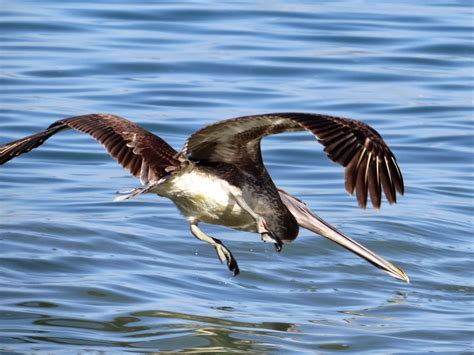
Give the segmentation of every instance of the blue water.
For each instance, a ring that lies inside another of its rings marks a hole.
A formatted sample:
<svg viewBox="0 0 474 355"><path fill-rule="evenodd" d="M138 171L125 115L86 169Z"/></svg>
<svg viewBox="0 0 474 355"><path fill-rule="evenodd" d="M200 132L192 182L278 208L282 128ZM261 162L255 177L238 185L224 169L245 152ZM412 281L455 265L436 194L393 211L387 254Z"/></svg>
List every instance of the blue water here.
<svg viewBox="0 0 474 355"><path fill-rule="evenodd" d="M0 144L44 129L56 119L93 112L110 112L132 119L180 149L187 136L200 127L224 118L268 112L289 111L318 112L362 119L381 132L399 160L405 178L406 195L393 207L385 203L380 211L358 209L356 199L345 194L342 169L328 160L310 133L274 136L264 141L264 159L277 184L302 199L324 219L408 271L411 285L396 281L340 247L306 231L280 254L256 235L214 226L202 226L208 232L222 239L238 259L242 274L235 279L218 261L212 248L191 236L187 224L168 200L149 195L122 203L112 203L116 191L139 186L139 182L124 171L90 137L73 132L60 133L37 150L0 167L0 351L14 353L70 353L178 351L185 352L298 353L360 352L383 353L469 353L474 351L473 182L473 10L471 1L345 1L173 2L1 1L0 37Z"/></svg>

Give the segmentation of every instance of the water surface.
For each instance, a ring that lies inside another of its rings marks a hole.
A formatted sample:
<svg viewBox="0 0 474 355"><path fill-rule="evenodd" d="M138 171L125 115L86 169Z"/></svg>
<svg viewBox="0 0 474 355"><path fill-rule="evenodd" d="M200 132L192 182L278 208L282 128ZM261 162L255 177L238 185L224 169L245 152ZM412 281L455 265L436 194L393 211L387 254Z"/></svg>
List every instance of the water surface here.
<svg viewBox="0 0 474 355"><path fill-rule="evenodd" d="M63 353L150 351L273 353L333 352L412 353L460 353L473 351L473 149L472 122L473 76L472 7L465 1L371 2L367 1L221 2L96 2L16 1L2 0L0 64L0 144L43 129L56 119L93 112L111 112L133 120L157 134L178 150L192 131L220 119L267 112L290 111L318 112L362 119L381 132L397 156L405 178L406 194L396 205L362 211L343 189L343 169L329 161L310 134L299 133L271 137L264 142L264 160L278 185L306 201L318 214L362 243L404 268L412 279L410 286L396 281L345 250L304 230L296 242L277 255L272 245L261 243L259 236L215 226L203 226L206 231L222 239L238 259L242 274L235 278L217 260L214 250L191 236L186 223L169 201L151 195L122 203L112 203L116 191L138 186L138 181L121 168L89 137L73 132L61 133L38 150L0 167L0 351Z"/></svg>

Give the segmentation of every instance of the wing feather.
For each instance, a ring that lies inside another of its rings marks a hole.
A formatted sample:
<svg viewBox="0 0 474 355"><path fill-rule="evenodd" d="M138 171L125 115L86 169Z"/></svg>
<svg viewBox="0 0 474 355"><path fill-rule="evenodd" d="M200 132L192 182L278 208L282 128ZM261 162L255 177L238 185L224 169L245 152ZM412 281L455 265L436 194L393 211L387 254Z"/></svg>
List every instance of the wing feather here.
<svg viewBox="0 0 474 355"><path fill-rule="evenodd" d="M389 203L396 203L396 191L402 195L404 191L403 179L395 157L379 133L365 123L353 119L317 114L295 113L274 113L265 115L247 116L218 122L194 133L186 142L182 152L191 159L230 163L256 176L266 172L262 159L260 149L261 139L267 135L288 132L308 130L314 134L320 143L324 146L324 150L329 158L345 167L346 190L351 194L355 192L360 206L366 208L367 200L369 194L373 206L379 208L381 204L381 192L383 191Z"/></svg>
<svg viewBox="0 0 474 355"><path fill-rule="evenodd" d="M140 178L144 185L158 180L167 174L166 168L170 166L178 166L179 162L176 157L177 152L162 139L132 122L121 117L108 114L89 114L56 121L46 130L4 145L0 147L0 165L21 154L28 152L42 144L46 139L63 130L71 128L90 135L103 144L108 153L133 175Z"/></svg>

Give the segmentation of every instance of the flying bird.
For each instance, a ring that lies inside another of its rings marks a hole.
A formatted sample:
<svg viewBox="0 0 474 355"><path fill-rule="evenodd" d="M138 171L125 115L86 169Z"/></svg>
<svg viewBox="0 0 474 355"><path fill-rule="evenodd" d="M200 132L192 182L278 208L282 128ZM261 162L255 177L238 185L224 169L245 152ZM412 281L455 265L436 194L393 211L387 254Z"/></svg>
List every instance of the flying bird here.
<svg viewBox="0 0 474 355"><path fill-rule="evenodd" d="M295 240L301 226L331 240L358 255L395 278L409 282L409 278L405 272L339 231L318 216L301 200L276 187L263 162L260 143L263 137L286 132L310 131L322 145L329 159L342 165L345 169L345 188L351 194L355 193L360 207L366 208L369 195L372 204L376 209L381 207L382 190L390 204L396 202L397 192L403 196L404 190L403 178L395 157L378 132L362 121L320 114L300 113L274 113L241 117L220 121L196 131L188 139L179 153L162 139L129 120L112 114L95 113L58 120L43 131L4 145L0 146L0 165L43 144L48 138L61 131L72 129L88 134L104 145L109 154L134 176L140 179L143 187L133 189L118 199L124 200L146 193L152 193L171 199L190 225L191 233L198 239L206 242L214 247L221 262L226 264L234 275L240 274L238 264L231 252L219 239L209 236L199 226L200 222L226 226L238 230L259 233L262 240L273 243L279 253L285 244Z"/></svg>

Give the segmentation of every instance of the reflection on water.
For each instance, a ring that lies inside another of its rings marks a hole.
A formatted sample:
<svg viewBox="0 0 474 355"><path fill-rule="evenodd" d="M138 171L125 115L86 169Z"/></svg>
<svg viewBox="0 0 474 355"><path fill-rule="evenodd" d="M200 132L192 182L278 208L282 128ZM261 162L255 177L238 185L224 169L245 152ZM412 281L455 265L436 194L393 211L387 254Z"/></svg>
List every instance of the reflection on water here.
<svg viewBox="0 0 474 355"><path fill-rule="evenodd" d="M386 332L387 323L393 321L395 316L390 316L390 307L406 302L406 294L400 293L378 306L356 310L339 311L344 317L320 318L311 320L315 315L310 315L306 325L277 322L253 322L232 320L233 313L238 311L228 306L214 307L224 314L228 313L229 317L212 317L186 313L171 312L162 310L141 310L102 321L80 318L54 317L39 310L43 308L58 308L58 304L47 302L23 302L16 305L25 309L38 308L38 312L17 314L16 319L30 318L36 327L36 331L22 333L22 340L29 343L48 343L57 345L66 344L70 345L137 349L146 350L179 350L185 352L201 351L214 352L230 350L248 352L263 352L278 349L277 340L282 338L297 339L307 336L312 324L315 329L313 336L317 334L316 339L323 339L323 334L336 328L365 329L370 328L378 332ZM351 348L350 344L334 342L328 343L317 341L319 350L346 350Z"/></svg>
<svg viewBox="0 0 474 355"><path fill-rule="evenodd" d="M0 352L48 353L151 351L272 353L353 352L394 353L473 352L472 308L474 288L472 231L473 227L472 80L472 10L469 3L455 0L406 2L337 1L206 3L47 1L2 1L0 67L0 144L43 129L56 119L92 112L111 112L133 120L159 135L178 150L193 131L219 119L266 112L291 111L319 112L363 119L381 132L397 157L405 178L406 194L396 205L362 211L344 191L343 170L329 161L311 134L297 133L270 137L263 142L263 158L278 186L301 198L324 219L407 271L412 282L409 286L396 281L354 255L306 231L280 254L256 235L203 224L203 229L224 241L238 260L242 274L234 279L216 259L214 250L191 236L187 224L169 201L149 195L122 203L112 203L116 193L139 185L88 137L71 131L56 136L39 149L0 168Z"/></svg>
<svg viewBox="0 0 474 355"><path fill-rule="evenodd" d="M249 352L271 350L273 346L267 345L257 339L279 337L281 332L298 332L297 326L289 323L268 322L256 323L235 321L219 318L156 310L135 312L129 315L120 316L108 321L99 321L69 318L57 318L44 314L36 314L33 324L37 326L37 331L32 335L24 335L24 341L31 342L45 342L59 344L123 347L134 349L143 349L175 350L178 343L181 351L195 351L204 349L209 352L231 349ZM37 307L52 307L49 303L37 303ZM77 337L76 330L80 330L80 334L89 335L88 337Z"/></svg>
<svg viewBox="0 0 474 355"><path fill-rule="evenodd" d="M389 299L385 303L381 305L363 309L357 310L348 310L340 311L340 313L351 316L350 317L343 319L348 323L355 325L363 318L363 327L367 326L366 318L373 318L372 320L378 319L383 322L382 324L388 323L396 318L391 312L394 304L398 305L402 304L406 301L407 295L401 292L400 295Z"/></svg>

